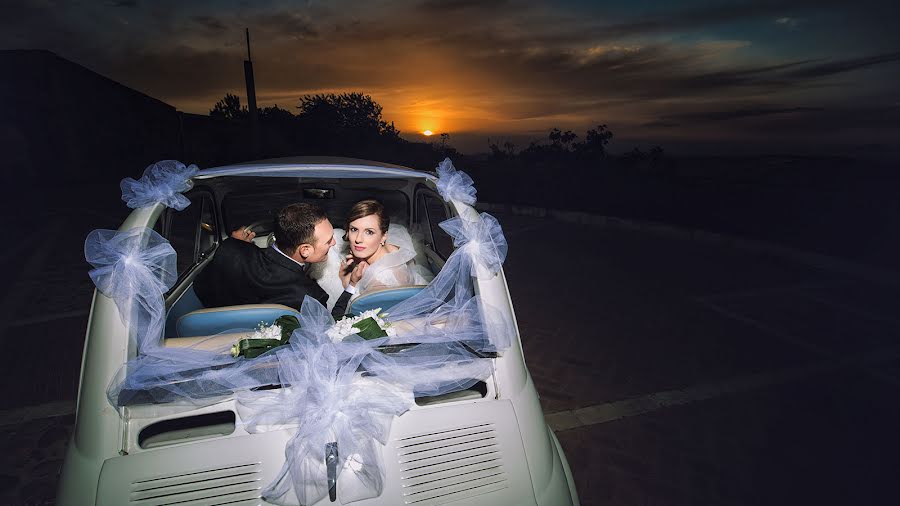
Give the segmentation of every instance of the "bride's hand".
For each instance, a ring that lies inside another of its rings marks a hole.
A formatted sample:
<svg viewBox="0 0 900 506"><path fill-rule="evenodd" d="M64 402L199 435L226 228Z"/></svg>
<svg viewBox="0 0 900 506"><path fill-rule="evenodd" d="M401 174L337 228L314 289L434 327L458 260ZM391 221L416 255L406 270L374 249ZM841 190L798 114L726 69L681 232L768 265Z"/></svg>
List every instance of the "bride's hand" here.
<svg viewBox="0 0 900 506"><path fill-rule="evenodd" d="M355 266L350 273L349 282L355 286L363 276L364 273L368 266L368 263L365 261L358 261Z"/></svg>
<svg viewBox="0 0 900 506"><path fill-rule="evenodd" d="M345 289L351 282L355 286L362 277L368 265L367 261L357 259L351 255L347 255L345 259L341 263L339 271L339 276L343 286Z"/></svg>

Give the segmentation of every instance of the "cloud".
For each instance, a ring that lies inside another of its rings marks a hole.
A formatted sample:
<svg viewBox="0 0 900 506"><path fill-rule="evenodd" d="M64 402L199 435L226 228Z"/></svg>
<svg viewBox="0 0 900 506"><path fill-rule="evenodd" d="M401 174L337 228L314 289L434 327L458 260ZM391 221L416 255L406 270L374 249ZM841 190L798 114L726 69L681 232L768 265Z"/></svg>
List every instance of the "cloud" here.
<svg viewBox="0 0 900 506"><path fill-rule="evenodd" d="M464 11L487 11L503 10L511 8L511 2L507 0L495 0L486 2L482 0L425 0L416 7L427 14L441 14ZM519 5L515 7L524 7L524 5Z"/></svg>
<svg viewBox="0 0 900 506"><path fill-rule="evenodd" d="M900 51L894 52L860 57L847 59L807 66L793 70L787 73L788 76L796 78L820 78L853 71L864 68L887 63L892 63L900 60Z"/></svg>
<svg viewBox="0 0 900 506"><path fill-rule="evenodd" d="M780 17L775 19L775 24L781 26L791 29L793 29L797 27L799 23L798 19L790 17Z"/></svg>
<svg viewBox="0 0 900 506"><path fill-rule="evenodd" d="M208 30L216 32L220 32L226 30L227 28L223 22L213 16L199 15L197 16L192 16L191 20L195 23Z"/></svg>
<svg viewBox="0 0 900 506"><path fill-rule="evenodd" d="M272 35L278 38L287 38L295 40L316 39L319 35L319 31L308 15L298 12L289 10L261 14L254 16L251 20L254 27L254 31Z"/></svg>
<svg viewBox="0 0 900 506"><path fill-rule="evenodd" d="M825 9L842 5L839 0L802 0L780 1L769 0L765 1L730 2L718 4L710 3L703 6L659 12L642 18L604 25L599 27L605 37L615 39L649 34L695 30L717 25L754 19L762 19L774 16L780 16L776 19L792 19L779 15L786 10L800 11Z"/></svg>
<svg viewBox="0 0 900 506"><path fill-rule="evenodd" d="M682 124L677 122L672 121L660 120L656 120L640 124L640 126L644 128L650 128L654 129L663 128L674 128L678 127Z"/></svg>
<svg viewBox="0 0 900 506"><path fill-rule="evenodd" d="M745 108L728 110L708 111L697 112L681 114L673 117L675 119L686 122L725 121L739 120L748 118L772 115L778 115L802 113L817 112L825 110L820 107L754 107L752 108Z"/></svg>

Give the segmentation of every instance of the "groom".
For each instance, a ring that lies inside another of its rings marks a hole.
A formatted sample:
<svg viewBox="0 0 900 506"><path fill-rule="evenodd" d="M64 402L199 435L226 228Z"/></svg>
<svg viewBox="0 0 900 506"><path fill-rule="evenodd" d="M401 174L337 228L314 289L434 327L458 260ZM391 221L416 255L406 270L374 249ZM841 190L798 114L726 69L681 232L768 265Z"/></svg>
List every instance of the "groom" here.
<svg viewBox="0 0 900 506"><path fill-rule="evenodd" d="M306 203L295 203L282 208L277 215L274 228L275 243L270 248L260 249L251 242L253 233L242 227L219 245L212 260L197 277L194 282L195 293L206 307L270 303L284 304L299 310L306 294L326 305L328 295L306 272L308 264L321 262L327 259L329 249L335 244L332 227L323 209L317 205ZM364 270L358 267L351 274L350 283L334 305L332 315L337 319L345 314L348 302Z"/></svg>

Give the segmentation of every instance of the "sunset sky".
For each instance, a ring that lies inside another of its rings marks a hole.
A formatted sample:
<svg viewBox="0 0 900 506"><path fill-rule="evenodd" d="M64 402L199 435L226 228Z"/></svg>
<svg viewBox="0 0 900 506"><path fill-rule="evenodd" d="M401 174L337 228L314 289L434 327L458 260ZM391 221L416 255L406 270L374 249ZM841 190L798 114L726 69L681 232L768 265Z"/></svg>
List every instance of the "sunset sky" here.
<svg viewBox="0 0 900 506"><path fill-rule="evenodd" d="M451 144L466 152L486 151L487 139L512 140L520 148L555 127L582 132L603 122L615 133L614 151L659 143L669 151L688 153L818 152L896 152L900 131L900 2L805 0L771 1L624 1L620 2L450 1L159 1L131 0L80 2L33 0L0 7L0 47L6 49L45 48L190 113L205 113L228 91L245 97L242 62L246 55L244 27L250 28L259 104L294 109L301 94L358 91L372 95L407 139L423 139L421 131L449 132Z"/></svg>

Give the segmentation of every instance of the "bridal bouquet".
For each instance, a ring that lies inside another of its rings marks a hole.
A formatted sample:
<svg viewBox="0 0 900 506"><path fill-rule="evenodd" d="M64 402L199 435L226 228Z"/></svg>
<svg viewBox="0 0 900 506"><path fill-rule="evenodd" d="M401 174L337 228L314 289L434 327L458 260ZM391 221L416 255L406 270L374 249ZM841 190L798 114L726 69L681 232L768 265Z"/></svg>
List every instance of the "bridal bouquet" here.
<svg viewBox="0 0 900 506"><path fill-rule="evenodd" d="M275 348L286 345L294 331L300 326L298 319L292 315L283 315L274 321L271 325L261 322L255 331L247 337L240 340L231 347L231 354L234 358L241 356L250 359L255 358L264 353ZM339 342L348 336L356 334L367 340L396 335L396 330L387 322L383 319L387 314L380 314L381 307L361 313L357 316L347 316L336 322L327 332L327 336L334 342Z"/></svg>
<svg viewBox="0 0 900 506"><path fill-rule="evenodd" d="M385 314L379 314L382 308L376 308L362 313L357 316L347 316L336 322L327 332L328 337L334 342L338 342L351 335L356 334L366 340L377 339L377 338L396 335L396 330L391 327L390 323L384 321Z"/></svg>
<svg viewBox="0 0 900 506"><path fill-rule="evenodd" d="M256 331L246 338L239 341L231 347L231 355L234 357L242 356L246 358L254 358L270 350L287 344L294 330L300 326L298 319L292 315L283 315L275 320L272 325L266 325L265 322L260 322Z"/></svg>

